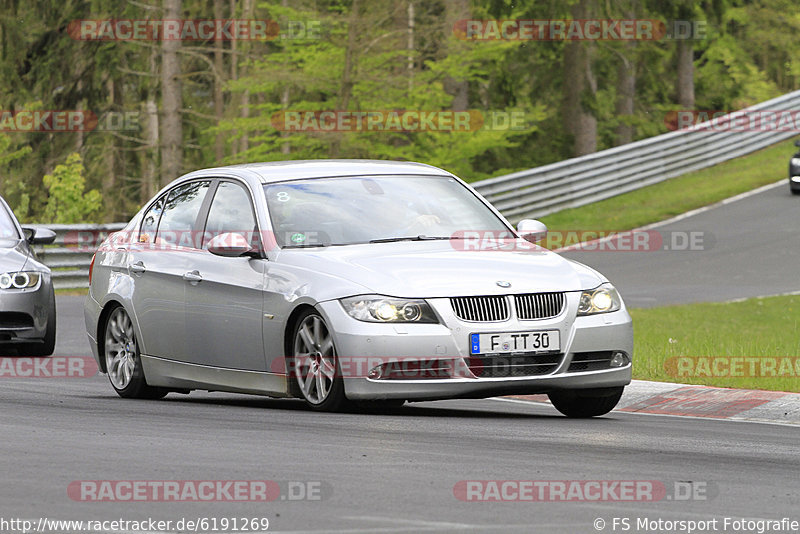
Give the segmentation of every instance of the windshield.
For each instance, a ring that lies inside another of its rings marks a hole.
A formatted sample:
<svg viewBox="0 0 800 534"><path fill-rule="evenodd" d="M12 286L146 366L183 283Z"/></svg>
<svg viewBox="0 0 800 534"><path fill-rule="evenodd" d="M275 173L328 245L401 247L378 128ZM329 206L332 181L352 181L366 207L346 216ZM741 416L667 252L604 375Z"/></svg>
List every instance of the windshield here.
<svg viewBox="0 0 800 534"><path fill-rule="evenodd" d="M9 213L1 201L0 204L0 239L4 238L7 239L18 239L20 238L15 224L10 213Z"/></svg>
<svg viewBox="0 0 800 534"><path fill-rule="evenodd" d="M277 244L282 247L340 245L409 239L449 239L470 230L506 232L510 229L477 197L454 178L434 176L362 176L288 181L265 186L265 192Z"/></svg>

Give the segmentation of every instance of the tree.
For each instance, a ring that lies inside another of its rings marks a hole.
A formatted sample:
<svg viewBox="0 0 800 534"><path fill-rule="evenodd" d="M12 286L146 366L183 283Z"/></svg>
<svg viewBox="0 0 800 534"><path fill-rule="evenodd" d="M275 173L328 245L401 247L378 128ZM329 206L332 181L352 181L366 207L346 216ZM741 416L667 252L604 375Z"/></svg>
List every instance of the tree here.
<svg viewBox="0 0 800 534"><path fill-rule="evenodd" d="M48 191L48 199L42 222L70 224L88 222L92 222L100 211L102 204L102 198L100 192L95 189L85 192L84 169L81 156L77 152L68 156L65 164L57 165L53 173L44 176L43 182Z"/></svg>
<svg viewBox="0 0 800 534"><path fill-rule="evenodd" d="M181 42L176 39L163 39L161 45L161 100L162 118L160 122L161 130L161 173L162 183L166 183L176 178L183 172L183 128L181 112L183 99L182 98L181 69L179 52L181 47ZM181 18L181 0L163 0L165 20L176 20Z"/></svg>
<svg viewBox="0 0 800 534"><path fill-rule="evenodd" d="M591 41L572 40L568 42L565 48L563 58L564 80L564 128L574 139L573 155L579 156L597 151L597 120L594 109L597 90L597 81L594 74L595 43ZM571 7L572 20L592 19L594 14L591 0L580 0Z"/></svg>

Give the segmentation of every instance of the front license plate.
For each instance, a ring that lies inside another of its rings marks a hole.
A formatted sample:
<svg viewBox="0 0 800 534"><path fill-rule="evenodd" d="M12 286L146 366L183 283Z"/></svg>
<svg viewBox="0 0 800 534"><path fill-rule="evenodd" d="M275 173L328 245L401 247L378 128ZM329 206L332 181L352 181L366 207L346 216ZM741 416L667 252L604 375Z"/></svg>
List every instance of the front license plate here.
<svg viewBox="0 0 800 534"><path fill-rule="evenodd" d="M470 335L471 354L495 354L519 352L535 353L560 352L560 330L544 330L540 331L504 333L474 333Z"/></svg>

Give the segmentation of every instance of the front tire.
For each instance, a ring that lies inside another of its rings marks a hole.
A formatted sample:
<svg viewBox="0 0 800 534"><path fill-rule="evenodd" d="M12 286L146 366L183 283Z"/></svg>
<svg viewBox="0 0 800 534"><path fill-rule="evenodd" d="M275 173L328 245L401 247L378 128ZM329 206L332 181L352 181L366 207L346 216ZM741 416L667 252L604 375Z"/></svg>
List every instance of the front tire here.
<svg viewBox="0 0 800 534"><path fill-rule="evenodd" d="M146 382L136 338L131 319L123 307L119 306L111 311L105 323L104 348L104 354L106 369L112 386L120 397L127 398L152 399L163 398L169 391L165 389L149 386Z"/></svg>
<svg viewBox="0 0 800 534"><path fill-rule="evenodd" d="M607 414L617 405L624 390L624 386L614 388L586 389L568 390L548 393L548 397L555 408L564 415L571 418L588 418Z"/></svg>
<svg viewBox="0 0 800 534"><path fill-rule="evenodd" d="M339 372L337 356L332 336L323 318L314 310L309 309L299 317L293 333L293 351L292 374L296 380L302 395L308 406L317 411L336 411L344 408L347 403L344 391L344 382Z"/></svg>

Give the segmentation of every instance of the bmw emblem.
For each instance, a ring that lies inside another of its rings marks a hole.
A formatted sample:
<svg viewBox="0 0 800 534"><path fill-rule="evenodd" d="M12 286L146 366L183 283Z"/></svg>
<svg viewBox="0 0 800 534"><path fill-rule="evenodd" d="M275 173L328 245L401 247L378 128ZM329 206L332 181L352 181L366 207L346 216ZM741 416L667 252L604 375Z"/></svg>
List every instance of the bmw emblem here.
<svg viewBox="0 0 800 534"><path fill-rule="evenodd" d="M496 285L502 288L507 288L511 287L511 283L507 281L498 281L497 280Z"/></svg>

